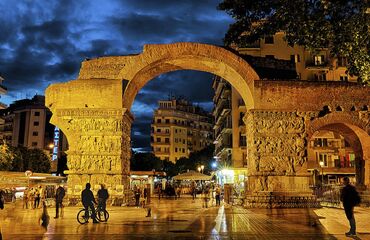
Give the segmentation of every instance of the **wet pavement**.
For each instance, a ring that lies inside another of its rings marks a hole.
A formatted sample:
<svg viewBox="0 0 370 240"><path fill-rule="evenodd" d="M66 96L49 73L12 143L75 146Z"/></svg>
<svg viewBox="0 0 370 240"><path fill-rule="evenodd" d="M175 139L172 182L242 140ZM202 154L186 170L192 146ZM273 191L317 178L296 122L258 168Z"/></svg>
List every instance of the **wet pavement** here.
<svg viewBox="0 0 370 240"><path fill-rule="evenodd" d="M348 223L342 209L327 208L315 209L277 209L273 210L259 209L246 209L236 206L223 205L219 207L214 206L207 208L202 208L202 201L198 199L194 201L188 197L177 199L153 199L151 206L152 210L152 217L146 217L147 209L131 207L107 207L110 214L109 222L96 224L90 223L81 226L76 219L77 213L81 207L64 207L64 217L54 220L55 208L48 209L51 219L47 230L43 229L38 222L42 209L30 210L22 209L21 201L14 204L6 204L5 209L0 211L0 222L2 230L3 239L65 239L69 240L78 239L180 239L349 239L343 235L348 229ZM370 239L370 209L357 208L355 212L359 235L356 239Z"/></svg>

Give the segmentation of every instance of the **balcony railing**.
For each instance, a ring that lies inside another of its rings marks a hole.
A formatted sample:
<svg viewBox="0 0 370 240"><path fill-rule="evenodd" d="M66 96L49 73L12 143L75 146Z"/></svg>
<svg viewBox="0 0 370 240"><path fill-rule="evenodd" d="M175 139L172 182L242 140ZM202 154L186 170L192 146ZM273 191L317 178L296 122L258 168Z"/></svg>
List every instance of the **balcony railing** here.
<svg viewBox="0 0 370 240"><path fill-rule="evenodd" d="M313 61L306 61L306 65L305 63L306 68L316 68L314 69L323 68L329 68L330 66L329 62L325 61L316 61L316 62L312 60Z"/></svg>

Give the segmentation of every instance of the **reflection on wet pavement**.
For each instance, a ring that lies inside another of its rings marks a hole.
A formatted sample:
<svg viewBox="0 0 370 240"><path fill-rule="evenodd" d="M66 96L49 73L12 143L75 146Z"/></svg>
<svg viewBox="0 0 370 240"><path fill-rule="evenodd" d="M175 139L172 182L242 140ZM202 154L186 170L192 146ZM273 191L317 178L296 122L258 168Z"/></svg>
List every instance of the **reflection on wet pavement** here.
<svg viewBox="0 0 370 240"><path fill-rule="evenodd" d="M178 200L164 199L152 201L152 217L146 218L146 209L131 207L109 207L110 220L106 223L80 225L75 218L80 207L66 207L64 217L59 219L53 219L55 208L49 208L49 214L52 218L46 232L37 224L42 209L30 210L22 210L21 203L5 205L5 210L0 211L0 217L3 239L66 239L70 240L77 239L174 239L295 239L345 239L330 234L320 222L326 217L319 219L313 210L303 209L280 209L276 210L256 209L246 209L239 207L226 206L203 208L201 200L194 201L189 198L182 198ZM347 224L343 223L342 228Z"/></svg>

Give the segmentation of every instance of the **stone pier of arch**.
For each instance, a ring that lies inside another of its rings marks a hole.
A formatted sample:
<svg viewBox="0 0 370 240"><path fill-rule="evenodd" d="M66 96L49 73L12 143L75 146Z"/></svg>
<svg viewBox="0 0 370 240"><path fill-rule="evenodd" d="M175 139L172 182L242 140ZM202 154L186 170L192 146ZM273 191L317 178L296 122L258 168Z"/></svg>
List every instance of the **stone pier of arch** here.
<svg viewBox="0 0 370 240"><path fill-rule="evenodd" d="M65 133L70 147L67 153L68 175L68 195L78 195L87 181L94 186L104 182L112 191L129 188L129 162L131 151L130 136L133 117L129 112L136 95L145 84L158 75L168 72L183 69L205 71L222 77L238 90L246 104L247 110L244 120L247 132L248 166L247 188L245 203L245 207L297 207L318 206L309 184L311 175L307 172L308 141L316 130L324 129L341 128L343 134L348 136L356 147L364 163L362 183L370 187L370 129L368 105L370 101L370 88L355 84L322 82L318 83L298 81L262 81L250 65L237 55L219 47L196 43L177 43L158 45L145 45L143 53L136 55L99 58L83 62L78 79L66 83L52 84L46 91L46 106L50 108L53 114L51 121Z"/></svg>

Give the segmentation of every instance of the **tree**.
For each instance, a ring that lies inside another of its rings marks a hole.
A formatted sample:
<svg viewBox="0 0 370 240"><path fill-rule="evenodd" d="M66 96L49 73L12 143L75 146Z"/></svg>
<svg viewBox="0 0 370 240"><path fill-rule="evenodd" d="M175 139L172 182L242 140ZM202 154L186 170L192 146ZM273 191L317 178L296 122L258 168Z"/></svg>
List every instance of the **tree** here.
<svg viewBox="0 0 370 240"><path fill-rule="evenodd" d="M230 25L229 29L225 36L224 41L226 45L236 44L240 46L244 46L257 40L267 35L272 35L279 31L285 31L288 44L292 46L296 44L303 46L309 50L314 51L320 48L328 48L332 57L346 57L348 61L348 73L357 76L359 81L366 84L370 84L370 59L369 48L370 44L369 31L370 15L367 11L367 0L297 0L293 1L285 0L225 0L218 5L218 10L224 10L237 21Z"/></svg>
<svg viewBox="0 0 370 240"><path fill-rule="evenodd" d="M12 169L12 165L14 157L14 154L6 143L4 141L4 143L0 145L0 170L3 171L8 171Z"/></svg>
<svg viewBox="0 0 370 240"><path fill-rule="evenodd" d="M163 167L162 160L161 160L152 153L142 152L136 153L138 152L133 152L130 162L131 170L136 171L151 171L154 169L157 171L161 171Z"/></svg>
<svg viewBox="0 0 370 240"><path fill-rule="evenodd" d="M50 159L46 153L43 150L39 149L28 149L27 154L23 159L25 160L24 165L24 166L28 166L25 168L34 172L45 173L50 172L51 166Z"/></svg>

